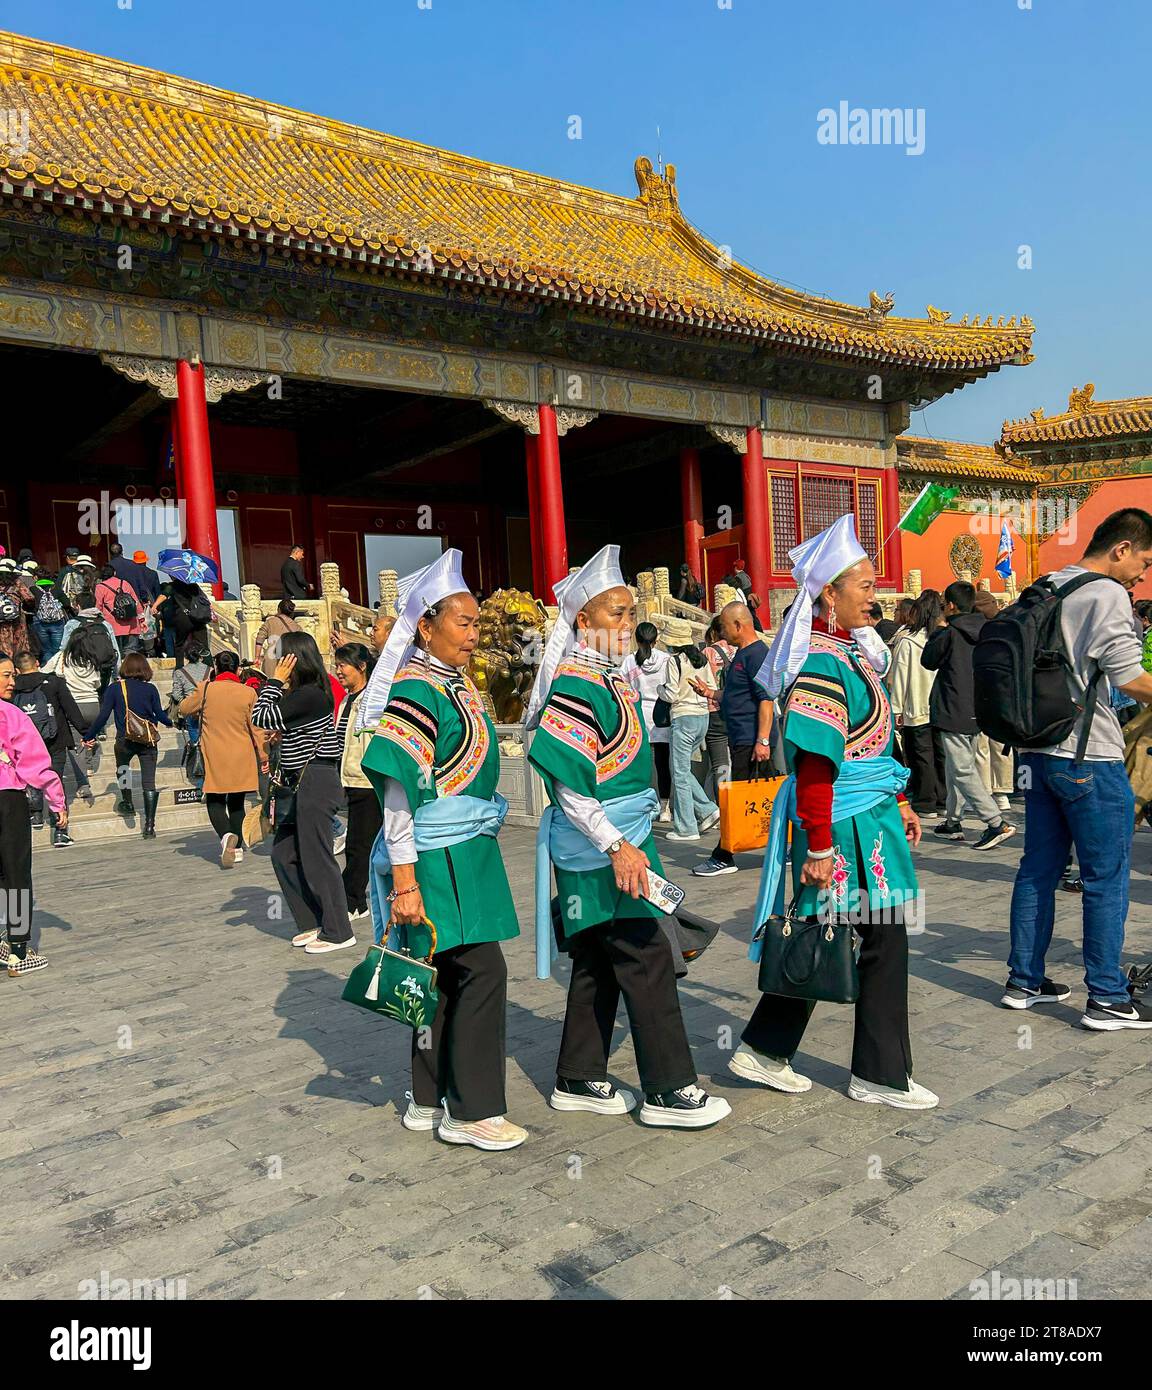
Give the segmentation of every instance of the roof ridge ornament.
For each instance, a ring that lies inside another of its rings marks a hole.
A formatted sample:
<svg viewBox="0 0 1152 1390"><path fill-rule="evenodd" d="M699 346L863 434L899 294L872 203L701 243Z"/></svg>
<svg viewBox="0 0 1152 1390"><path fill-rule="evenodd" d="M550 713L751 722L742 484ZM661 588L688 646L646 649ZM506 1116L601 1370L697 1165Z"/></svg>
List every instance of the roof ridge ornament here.
<svg viewBox="0 0 1152 1390"><path fill-rule="evenodd" d="M946 324L951 317L951 312L941 310L929 304L926 307L926 314L929 321L934 324L941 325Z"/></svg>
<svg viewBox="0 0 1152 1390"><path fill-rule="evenodd" d="M647 209L650 220L666 222L678 211L678 197L675 166L671 164L665 165L663 174L654 173L652 162L647 156L639 156L635 162L634 171L638 187L638 199Z"/></svg>
<svg viewBox="0 0 1152 1390"><path fill-rule="evenodd" d="M870 290L869 295L869 310L872 316L882 318L886 317L892 310L894 306L894 293L890 291L882 298L875 290Z"/></svg>
<svg viewBox="0 0 1152 1390"><path fill-rule="evenodd" d="M1085 413L1090 409L1093 403L1094 383L1088 382L1084 387L1074 390L1070 393L1068 401L1068 410L1072 413Z"/></svg>

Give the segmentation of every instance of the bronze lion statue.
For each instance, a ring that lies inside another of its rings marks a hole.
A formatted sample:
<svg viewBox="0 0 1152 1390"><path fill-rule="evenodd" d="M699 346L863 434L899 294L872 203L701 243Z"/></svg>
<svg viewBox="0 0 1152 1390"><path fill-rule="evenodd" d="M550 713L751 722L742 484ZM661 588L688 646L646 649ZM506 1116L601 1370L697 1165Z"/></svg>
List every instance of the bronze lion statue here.
<svg viewBox="0 0 1152 1390"><path fill-rule="evenodd" d="M469 673L494 721L499 724L518 723L521 719L542 656L546 615L543 605L529 593L514 589L499 589L481 603L479 644L469 662Z"/></svg>

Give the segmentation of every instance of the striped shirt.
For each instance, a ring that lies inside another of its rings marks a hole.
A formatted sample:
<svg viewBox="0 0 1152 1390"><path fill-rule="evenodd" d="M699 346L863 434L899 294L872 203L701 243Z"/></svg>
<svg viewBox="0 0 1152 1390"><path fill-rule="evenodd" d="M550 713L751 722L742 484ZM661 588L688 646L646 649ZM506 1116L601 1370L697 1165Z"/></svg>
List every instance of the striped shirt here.
<svg viewBox="0 0 1152 1390"><path fill-rule="evenodd" d="M332 707L319 687L309 685L287 692L279 680L270 677L260 692L252 712L252 722L257 728L280 733L279 768L281 772L298 773L315 757L339 762L343 749Z"/></svg>

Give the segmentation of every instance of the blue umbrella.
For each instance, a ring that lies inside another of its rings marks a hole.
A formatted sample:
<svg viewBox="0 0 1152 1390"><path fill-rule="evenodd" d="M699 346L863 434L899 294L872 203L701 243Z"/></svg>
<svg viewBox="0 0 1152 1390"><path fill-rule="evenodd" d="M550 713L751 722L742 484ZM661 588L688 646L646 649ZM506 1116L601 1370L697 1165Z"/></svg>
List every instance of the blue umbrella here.
<svg viewBox="0 0 1152 1390"><path fill-rule="evenodd" d="M186 549L165 549L160 552L157 563L158 568L179 580L192 584L215 583L219 581L219 570L215 561L196 552Z"/></svg>

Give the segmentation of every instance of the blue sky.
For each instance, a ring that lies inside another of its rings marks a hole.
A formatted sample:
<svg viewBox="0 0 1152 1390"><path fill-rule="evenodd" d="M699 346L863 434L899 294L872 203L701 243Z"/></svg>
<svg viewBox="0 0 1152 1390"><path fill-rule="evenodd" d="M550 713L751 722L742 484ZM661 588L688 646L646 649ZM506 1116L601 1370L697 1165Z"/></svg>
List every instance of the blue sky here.
<svg viewBox="0 0 1152 1390"><path fill-rule="evenodd" d="M287 0L257 5L238 0L6 0L0 23L17 32L109 55L410 138L632 196L634 158L645 152L676 164L682 212L709 237L764 274L808 290L863 304L870 289L895 292L896 312L922 316L926 303L962 314L1030 314L1036 323L1035 363L1008 369L912 416L913 432L990 443L1004 418L1064 408L1069 390L1093 379L1098 399L1152 394L1152 366L1142 337L1149 322L1150 164L1152 8L1145 0L688 0L429 0ZM923 109L925 140L920 156L899 147L817 143L818 111L843 101L850 106ZM1018 268L1020 245L1031 246L1032 269ZM582 139L567 136L572 115L581 117Z"/></svg>

